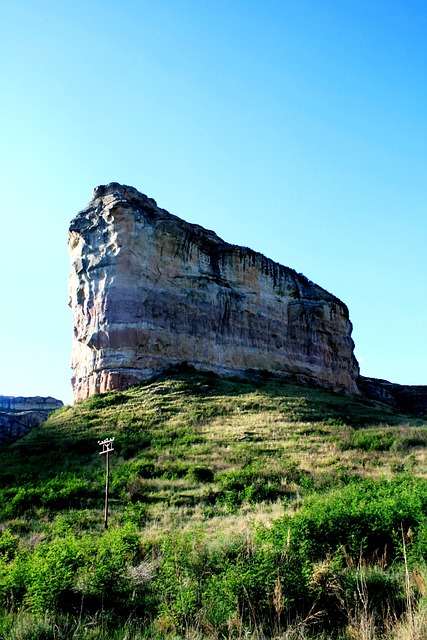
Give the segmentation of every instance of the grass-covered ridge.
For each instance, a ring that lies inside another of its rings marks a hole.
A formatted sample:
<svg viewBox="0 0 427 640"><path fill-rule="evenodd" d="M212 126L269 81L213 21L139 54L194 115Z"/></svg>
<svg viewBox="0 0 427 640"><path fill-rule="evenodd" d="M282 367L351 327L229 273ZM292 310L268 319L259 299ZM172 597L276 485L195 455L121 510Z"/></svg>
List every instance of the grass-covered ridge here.
<svg viewBox="0 0 427 640"><path fill-rule="evenodd" d="M63 407L23 439L0 450L0 601L4 611L0 623L0 638L184 638L303 638L317 632L318 637L422 638L426 635L398 635L424 629L427 594L427 420L395 414L389 407L371 401L287 383L276 379L241 382L200 375L183 374L140 385L118 393L97 395L72 407ZM98 439L115 436L111 467L109 530L103 531L104 457L99 455Z"/></svg>

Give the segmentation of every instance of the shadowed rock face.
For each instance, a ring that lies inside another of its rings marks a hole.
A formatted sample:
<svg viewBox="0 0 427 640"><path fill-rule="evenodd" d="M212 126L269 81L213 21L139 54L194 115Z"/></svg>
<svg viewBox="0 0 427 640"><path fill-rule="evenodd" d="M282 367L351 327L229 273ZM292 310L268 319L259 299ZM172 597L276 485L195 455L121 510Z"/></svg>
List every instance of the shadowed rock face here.
<svg viewBox="0 0 427 640"><path fill-rule="evenodd" d="M303 276L247 248L228 244L212 232L188 223L158 207L155 201L132 188L114 183L95 189L92 202L70 222L69 247L71 259L70 296L74 327L72 358L74 400L84 399L94 393L125 388L183 363L203 371L212 371L222 375L247 375L262 371L312 382L326 387L357 393L358 364L353 354L352 328L346 306L338 299Z"/></svg>
<svg viewBox="0 0 427 640"><path fill-rule="evenodd" d="M0 445L12 442L23 436L33 427L39 425L46 420L50 412L63 406L62 401L49 397L28 397L0 396Z"/></svg>
<svg viewBox="0 0 427 640"><path fill-rule="evenodd" d="M427 386L423 385L401 385L384 380L360 376L358 380L358 386L361 393L369 399L376 400L389 405L395 409L404 413L414 414L420 416L427 416Z"/></svg>

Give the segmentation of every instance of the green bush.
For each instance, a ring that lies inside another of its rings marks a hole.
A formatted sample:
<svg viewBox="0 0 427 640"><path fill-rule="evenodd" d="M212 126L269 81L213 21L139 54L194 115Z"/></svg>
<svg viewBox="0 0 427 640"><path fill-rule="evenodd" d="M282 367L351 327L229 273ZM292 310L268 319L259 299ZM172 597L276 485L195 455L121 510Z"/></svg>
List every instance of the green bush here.
<svg viewBox="0 0 427 640"><path fill-rule="evenodd" d="M18 516L26 512L33 512L35 508L41 505L41 501L39 491L31 485L24 485L15 490L12 489L11 493L13 492L14 494L5 506L4 513L7 517L13 517Z"/></svg>
<svg viewBox="0 0 427 640"><path fill-rule="evenodd" d="M0 535L0 558L7 562L14 558L18 548L19 544L19 538L11 533L9 529L7 529L2 533Z"/></svg>
<svg viewBox="0 0 427 640"><path fill-rule="evenodd" d="M172 619L174 624L178 629L183 630L192 623L200 608L200 598L201 594L200 583L206 571L203 541L198 532L167 536L163 541L161 547L161 563L155 584L159 594L159 604L160 612Z"/></svg>
<svg viewBox="0 0 427 640"><path fill-rule="evenodd" d="M308 498L290 522L286 517L281 525L286 529L290 528L293 544L297 545L308 561L316 561L344 546L352 557L358 557L362 553L365 557L380 556L386 552L389 559L401 558L402 546L402 532L415 531L426 518L427 506L427 480L404 477L389 481L379 481L367 480L345 486L324 495L316 495Z"/></svg>
<svg viewBox="0 0 427 640"><path fill-rule="evenodd" d="M61 474L43 484L38 491L40 503L44 506L54 509L60 509L73 506L79 506L80 502L87 499L90 493L88 481L72 473Z"/></svg>
<svg viewBox="0 0 427 640"><path fill-rule="evenodd" d="M84 597L88 599L92 607L96 610L101 607L119 606L123 608L131 605L132 591L127 568L140 561L140 536L132 522L126 522L121 529L108 529L96 542L91 551L91 555L81 568L77 577L78 588Z"/></svg>
<svg viewBox="0 0 427 640"><path fill-rule="evenodd" d="M13 601L17 605L23 603L31 612L40 613L45 611L68 610L79 607L83 601L96 611L105 606L131 606L131 601L137 591L132 587L128 569L140 560L140 537L135 527L129 520L119 529L109 529L99 536L88 534L78 536L71 532L65 523L55 523L57 535L59 526L62 534L39 542L33 550L26 549L10 551L11 545L16 546L8 534L4 542L8 552L0 555L0 603L4 606Z"/></svg>
<svg viewBox="0 0 427 640"><path fill-rule="evenodd" d="M208 483L213 482L214 478L214 472L210 468L202 466L190 466L186 474L189 480L193 482L202 483Z"/></svg>
<svg viewBox="0 0 427 640"><path fill-rule="evenodd" d="M86 541L76 539L74 535L70 534L63 538L54 538L53 540L39 543L32 554L27 559L24 575L26 591L24 599L27 607L34 612L52 611L59 607L69 604L69 599L73 600L73 588L75 584L75 576L78 568L84 565L89 554Z"/></svg>
<svg viewBox="0 0 427 640"><path fill-rule="evenodd" d="M384 431L372 433L372 432L357 431L357 432L352 433L347 441L340 443L341 450L349 450L354 449L362 451L387 451L391 449L397 440L394 435L388 431Z"/></svg>
<svg viewBox="0 0 427 640"><path fill-rule="evenodd" d="M241 470L220 473L217 477L220 487L220 491L217 498L220 503L228 505L229 509L234 509L241 505L245 501L252 503L264 501L273 501L282 496L286 493L280 485L278 476L263 473L255 465L251 465Z"/></svg>
<svg viewBox="0 0 427 640"><path fill-rule="evenodd" d="M301 611L309 611L307 581L297 554L284 553L283 545L275 545L271 537L271 529L260 527L251 542L244 536L208 540L200 531L169 536L163 542L161 548L161 562L154 586L160 598L159 609L163 616L173 621L174 628L183 632L186 628L199 625L202 620L206 628L214 628L225 637L230 621L237 618L248 628L255 623L262 623L265 631L270 627L272 619L277 617L275 594L280 588L281 602L277 608L284 621L295 614L296 606Z"/></svg>
<svg viewBox="0 0 427 640"><path fill-rule="evenodd" d="M213 573L207 577L206 581L203 587L202 599L203 615L204 620L210 625L217 629L225 632L227 628L227 622L235 616L239 616L239 602L242 596L242 581L239 572L239 567L234 564L226 563L221 573Z"/></svg>
<svg viewBox="0 0 427 640"><path fill-rule="evenodd" d="M139 477L148 479L160 477L162 476L163 471L154 464L149 462L142 461L138 461L136 467L136 472Z"/></svg>

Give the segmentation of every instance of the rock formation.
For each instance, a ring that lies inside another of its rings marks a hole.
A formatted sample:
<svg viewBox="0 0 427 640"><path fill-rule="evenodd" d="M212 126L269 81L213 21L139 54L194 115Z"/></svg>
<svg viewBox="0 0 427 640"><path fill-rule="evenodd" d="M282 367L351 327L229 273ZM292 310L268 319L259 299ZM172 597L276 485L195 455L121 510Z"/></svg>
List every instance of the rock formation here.
<svg viewBox="0 0 427 640"><path fill-rule="evenodd" d="M399 412L414 414L419 416L423 416L427 415L427 385L401 385L384 380L359 376L358 381L358 387L362 394L366 397L389 405Z"/></svg>
<svg viewBox="0 0 427 640"><path fill-rule="evenodd" d="M0 411L14 412L37 411L48 413L59 408L63 405L62 401L51 397L42 397L38 396L34 397L10 396L0 396Z"/></svg>
<svg viewBox="0 0 427 640"><path fill-rule="evenodd" d="M13 441L26 434L31 428L40 424L46 420L50 412L59 408L63 405L62 401L49 397L26 397L0 396L0 445Z"/></svg>
<svg viewBox="0 0 427 640"><path fill-rule="evenodd" d="M358 365L353 353L352 327L347 308L341 301L303 276L247 248L226 243L213 232L186 222L158 207L155 201L130 187L112 183L95 189L92 201L71 222L69 240L71 262L70 297L74 327L72 358L74 400L84 399L94 393L125 388L183 363L202 371L212 371L222 375L246 376L263 371L357 394Z"/></svg>

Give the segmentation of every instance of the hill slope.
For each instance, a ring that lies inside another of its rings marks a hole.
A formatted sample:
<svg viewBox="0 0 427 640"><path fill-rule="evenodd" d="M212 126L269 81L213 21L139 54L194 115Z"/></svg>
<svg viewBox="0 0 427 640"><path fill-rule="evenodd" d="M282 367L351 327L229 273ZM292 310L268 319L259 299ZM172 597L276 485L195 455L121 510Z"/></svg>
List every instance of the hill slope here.
<svg viewBox="0 0 427 640"><path fill-rule="evenodd" d="M291 384L276 379L240 382L200 375L186 374L163 378L116 393L96 395L72 407L64 407L14 445L0 448L0 595L4 606L3 629L25 615L36 617L49 610L59 626L64 615L80 615L80 628L95 629L101 610L113 629L121 615L136 616L127 628L128 637L191 637L225 637L236 637L239 624L253 637L273 637L291 621L314 612L328 634L348 626L350 615L340 614L331 628L340 599L331 587L332 576L346 598L346 607L354 613L360 605L345 581L357 579L357 554L364 552L365 569L374 570L380 591L385 588L387 606L404 611L404 584L390 563L402 562L402 534L410 528L418 565L424 556L427 504L427 420L396 414L389 407L367 400ZM109 531L103 532L104 456L99 456L98 440L115 437L111 466ZM69 619L61 637L96 637L77 633ZM386 609L377 608L372 595L378 629L382 628ZM366 517L366 504L374 505L374 512ZM289 552L289 538L299 532ZM322 578L318 574L319 562L324 564ZM378 560L388 553L390 562ZM52 617L44 622L53 629Z"/></svg>

